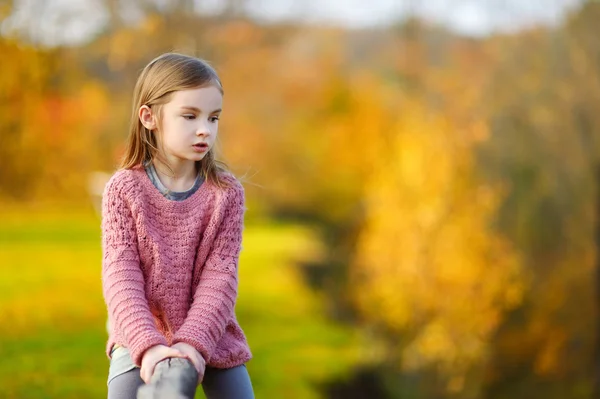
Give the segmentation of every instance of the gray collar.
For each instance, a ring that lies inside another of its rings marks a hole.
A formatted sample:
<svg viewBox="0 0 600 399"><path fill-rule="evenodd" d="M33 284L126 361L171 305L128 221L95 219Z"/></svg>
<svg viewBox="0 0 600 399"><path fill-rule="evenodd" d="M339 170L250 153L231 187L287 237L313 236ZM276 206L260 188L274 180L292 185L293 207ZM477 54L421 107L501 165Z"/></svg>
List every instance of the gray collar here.
<svg viewBox="0 0 600 399"><path fill-rule="evenodd" d="M149 162L144 165L146 173L154 185L161 193L164 196L168 199L177 201L181 201L186 199L195 193L204 181L204 180L199 173L193 185L189 190L183 191L171 191L166 187L162 183L159 178L156 170L152 162Z"/></svg>

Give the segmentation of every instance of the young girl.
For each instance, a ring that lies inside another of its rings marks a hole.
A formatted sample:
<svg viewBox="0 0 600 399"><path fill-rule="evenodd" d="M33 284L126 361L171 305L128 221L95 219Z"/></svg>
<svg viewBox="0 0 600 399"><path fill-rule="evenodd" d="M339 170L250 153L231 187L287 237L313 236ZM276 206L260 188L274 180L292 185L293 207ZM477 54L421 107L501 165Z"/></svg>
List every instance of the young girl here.
<svg viewBox="0 0 600 399"><path fill-rule="evenodd" d="M109 335L106 350L111 360L108 381L108 399L135 398L139 386L150 381L156 364L166 358L185 357L194 364L207 398L253 398L253 391L245 363L252 357L245 336L237 321L234 309L237 293L237 269L242 237L245 202L243 186L214 157L213 152L222 105L223 88L216 72L202 60L169 52L153 60L142 71L135 88L132 120L124 159L120 168L106 184L102 202L103 292L108 311Z"/></svg>

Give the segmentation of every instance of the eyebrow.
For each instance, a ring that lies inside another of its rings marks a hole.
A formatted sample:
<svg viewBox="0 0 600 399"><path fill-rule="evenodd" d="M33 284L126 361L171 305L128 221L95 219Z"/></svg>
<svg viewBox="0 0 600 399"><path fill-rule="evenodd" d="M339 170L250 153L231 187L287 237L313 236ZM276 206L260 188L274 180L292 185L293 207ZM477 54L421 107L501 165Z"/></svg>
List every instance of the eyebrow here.
<svg viewBox="0 0 600 399"><path fill-rule="evenodd" d="M190 110L199 113L201 113L201 111L199 108L191 106L182 106L181 109L186 110ZM220 112L223 110L220 108L211 112L211 114L214 113Z"/></svg>

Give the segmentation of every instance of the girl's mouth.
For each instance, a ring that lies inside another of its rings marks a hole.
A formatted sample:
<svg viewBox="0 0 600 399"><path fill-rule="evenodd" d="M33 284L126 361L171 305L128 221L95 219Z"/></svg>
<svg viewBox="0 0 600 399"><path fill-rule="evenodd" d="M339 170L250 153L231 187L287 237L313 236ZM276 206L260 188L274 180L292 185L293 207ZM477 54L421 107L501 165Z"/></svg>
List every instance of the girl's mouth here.
<svg viewBox="0 0 600 399"><path fill-rule="evenodd" d="M191 147L193 147L195 151L200 152L204 152L208 150L208 144L204 143L197 143L199 144L195 144Z"/></svg>

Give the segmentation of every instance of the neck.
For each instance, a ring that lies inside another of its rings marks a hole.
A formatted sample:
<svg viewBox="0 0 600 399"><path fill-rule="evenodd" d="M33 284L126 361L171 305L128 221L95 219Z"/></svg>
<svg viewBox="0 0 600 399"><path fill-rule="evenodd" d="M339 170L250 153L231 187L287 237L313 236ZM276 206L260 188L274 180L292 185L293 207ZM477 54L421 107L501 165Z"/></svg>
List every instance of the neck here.
<svg viewBox="0 0 600 399"><path fill-rule="evenodd" d="M160 180L169 190L176 191L185 191L191 188L194 184L198 173L196 169L195 161L183 160L168 160L168 165L156 158L153 163Z"/></svg>

